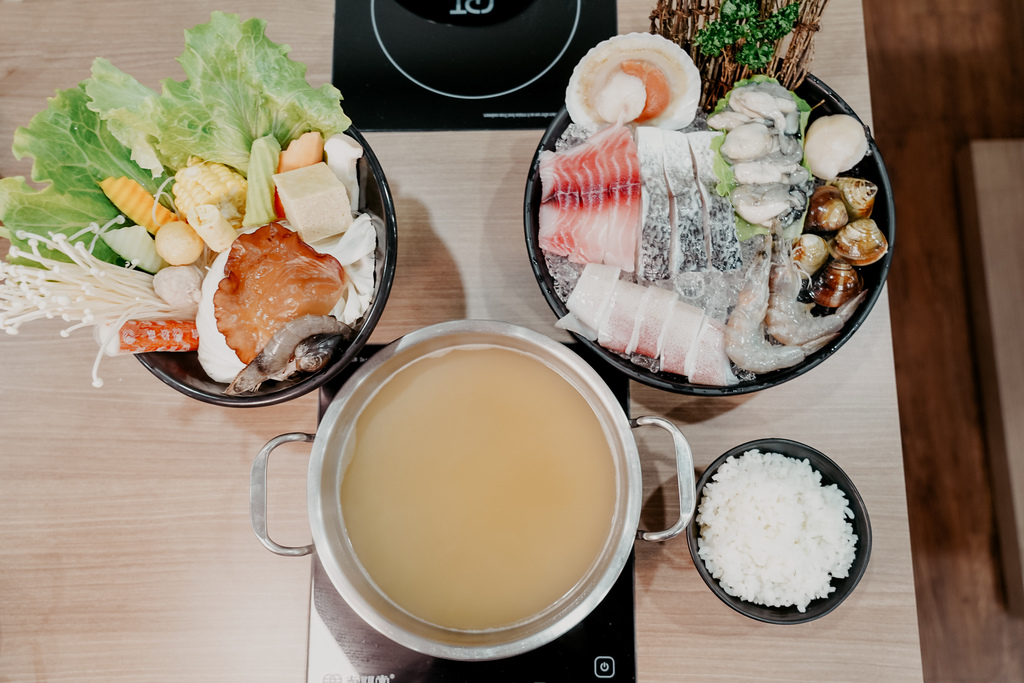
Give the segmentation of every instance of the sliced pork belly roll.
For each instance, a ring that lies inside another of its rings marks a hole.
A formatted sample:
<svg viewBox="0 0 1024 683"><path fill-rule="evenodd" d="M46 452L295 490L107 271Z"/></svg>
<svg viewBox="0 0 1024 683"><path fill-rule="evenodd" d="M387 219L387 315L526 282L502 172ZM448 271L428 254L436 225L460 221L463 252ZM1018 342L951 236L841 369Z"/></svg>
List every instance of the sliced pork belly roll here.
<svg viewBox="0 0 1024 683"><path fill-rule="evenodd" d="M578 146L562 152L543 151L539 158L539 174L542 185L542 203L539 209L539 245L544 250L567 258L574 263L597 263L615 266L626 272L634 272L641 217L641 182L637 149L630 131L622 125L612 125L600 131Z"/></svg>

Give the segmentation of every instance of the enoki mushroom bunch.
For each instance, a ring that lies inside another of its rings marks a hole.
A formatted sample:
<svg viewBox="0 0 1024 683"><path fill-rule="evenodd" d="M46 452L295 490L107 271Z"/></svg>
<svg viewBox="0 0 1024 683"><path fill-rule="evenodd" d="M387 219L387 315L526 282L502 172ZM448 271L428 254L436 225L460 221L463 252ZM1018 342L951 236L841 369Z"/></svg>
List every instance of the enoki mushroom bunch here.
<svg viewBox="0 0 1024 683"><path fill-rule="evenodd" d="M9 258L32 262L37 265L0 262L0 329L10 334L17 334L22 323L43 319L61 319L74 324L60 331L61 336L67 337L75 330L88 326L111 325L118 329L126 320L137 319L155 320L180 318L182 311L168 304L154 292L153 276L132 267L122 267L101 261L91 254L86 243L63 234L52 234L48 237L20 232L15 236L28 244L28 251L12 245ZM66 263L41 254L40 245L47 249L60 252L71 261ZM98 357L93 369L93 384L99 386L103 383L97 376ZM102 231L93 224L88 231L98 234Z"/></svg>

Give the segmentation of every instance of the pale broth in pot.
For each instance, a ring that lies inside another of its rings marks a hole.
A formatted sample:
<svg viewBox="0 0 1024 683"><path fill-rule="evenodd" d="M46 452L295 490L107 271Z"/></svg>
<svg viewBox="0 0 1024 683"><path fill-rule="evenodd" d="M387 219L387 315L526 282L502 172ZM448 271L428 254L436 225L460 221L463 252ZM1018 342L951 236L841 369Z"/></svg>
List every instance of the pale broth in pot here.
<svg viewBox="0 0 1024 683"><path fill-rule="evenodd" d="M596 415L582 395L559 374L531 355L497 347L476 346L459 348L419 359L395 373L363 408L354 430L352 453L341 487L341 512L356 556L374 582L395 604L424 621L459 630L498 628L525 619L554 603L582 579L606 543L611 528L616 498L616 472L608 440Z"/></svg>

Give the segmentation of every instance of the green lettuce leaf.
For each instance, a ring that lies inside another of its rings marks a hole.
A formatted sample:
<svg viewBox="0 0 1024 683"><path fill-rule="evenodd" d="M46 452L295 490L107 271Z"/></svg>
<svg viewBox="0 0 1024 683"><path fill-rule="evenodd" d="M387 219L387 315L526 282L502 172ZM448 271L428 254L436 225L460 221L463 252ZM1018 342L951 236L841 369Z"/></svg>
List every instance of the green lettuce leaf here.
<svg viewBox="0 0 1024 683"><path fill-rule="evenodd" d="M189 155L226 164L246 174L252 141L273 134L283 147L304 132L316 129L327 138L348 128L351 122L340 107L341 93L330 83L313 90L305 80L306 65L287 59L288 46L275 44L264 36L266 21L256 19L240 22L238 16L214 12L210 22L185 31L186 48L179 60L188 78L181 83L168 79L163 82L162 119L157 149L174 169L185 166Z"/></svg>
<svg viewBox="0 0 1024 683"><path fill-rule="evenodd" d="M102 194L98 197L93 193L59 193L53 185L37 191L28 185L23 176L0 178L0 217L6 228L7 235L13 245L25 250L31 250L28 243L32 235L47 236L60 233L72 237L94 221L101 225L118 216L119 212ZM95 257L106 262L118 264L124 261L102 241L93 239L94 233L86 233L73 241L94 244L92 252ZM39 250L43 255L56 260L67 261L67 257L59 252L47 249L40 243Z"/></svg>
<svg viewBox="0 0 1024 683"><path fill-rule="evenodd" d="M52 184L58 193L94 194L104 196L97 183L108 177L126 176L137 181L149 191L155 193L161 181L155 179L131 160L131 150L114 137L98 114L88 107L90 101L83 82L76 87L57 92L56 96L48 100L48 108L34 116L27 127L19 127L15 132L12 150L17 160L30 155L34 160L31 175L33 181Z"/></svg>
<svg viewBox="0 0 1024 683"><path fill-rule="evenodd" d="M12 243L26 249L31 235L47 236L61 232L70 237L81 232L92 223L103 224L118 216L120 212L104 195L97 183L110 176L132 177L152 192L157 188L154 179L130 159L131 152L112 135L96 112L89 109L84 84L58 93L48 100L48 108L33 117L28 126L16 129L12 149L16 158L33 157L31 180L47 185L36 191L22 176L0 179L0 218ZM117 258L113 251L100 243L94 253L101 260L116 263ZM62 254L41 248L45 255L60 260L68 260ZM74 240L93 243L92 235L86 234Z"/></svg>
<svg viewBox="0 0 1024 683"><path fill-rule="evenodd" d="M86 92L90 99L87 106L104 120L110 133L123 145L131 150L131 158L142 168L150 171L154 179L165 175L164 160L155 147L160 132L161 110L159 94L143 85L104 58L97 58L93 63L91 71L93 77L84 82Z"/></svg>

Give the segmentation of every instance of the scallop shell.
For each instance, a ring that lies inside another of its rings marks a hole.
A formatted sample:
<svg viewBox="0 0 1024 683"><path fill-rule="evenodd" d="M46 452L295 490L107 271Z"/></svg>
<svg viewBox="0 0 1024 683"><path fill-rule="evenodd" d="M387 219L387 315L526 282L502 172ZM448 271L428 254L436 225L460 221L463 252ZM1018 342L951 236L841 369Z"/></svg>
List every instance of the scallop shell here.
<svg viewBox="0 0 1024 683"><path fill-rule="evenodd" d="M807 275L813 275L824 265L829 255L828 247L824 239L817 235L809 233L804 233L797 239L792 251L793 260Z"/></svg>
<svg viewBox="0 0 1024 683"><path fill-rule="evenodd" d="M644 33L632 33L613 37L598 44L589 51L575 67L566 91L566 107L571 118L576 124L601 126L617 122L621 117L624 124L641 118L647 99L647 93L641 78L627 74L622 67L624 62L640 62L659 71L666 79L669 92L669 100L661 112L643 123L667 129L679 130L691 123L697 110L701 88L700 75L689 55L677 44L659 35Z"/></svg>
<svg viewBox="0 0 1024 683"><path fill-rule="evenodd" d="M839 306L858 294L863 290L863 280L852 265L841 259L832 259L813 280L810 289L810 295L814 302L826 307L834 308Z"/></svg>
<svg viewBox="0 0 1024 683"><path fill-rule="evenodd" d="M807 218L809 228L822 231L833 232L845 226L849 219L847 209L843 201L841 191L836 187L829 185L822 185L815 190L809 202Z"/></svg>
<svg viewBox="0 0 1024 683"><path fill-rule="evenodd" d="M870 217L878 190L877 185L865 179L841 177L834 180L830 183L839 189L848 214L851 221Z"/></svg>
<svg viewBox="0 0 1024 683"><path fill-rule="evenodd" d="M884 235L873 219L867 218L854 221L840 229L830 244L830 251L834 257L840 258L855 266L865 266L874 263L883 257L888 249L888 244Z"/></svg>

